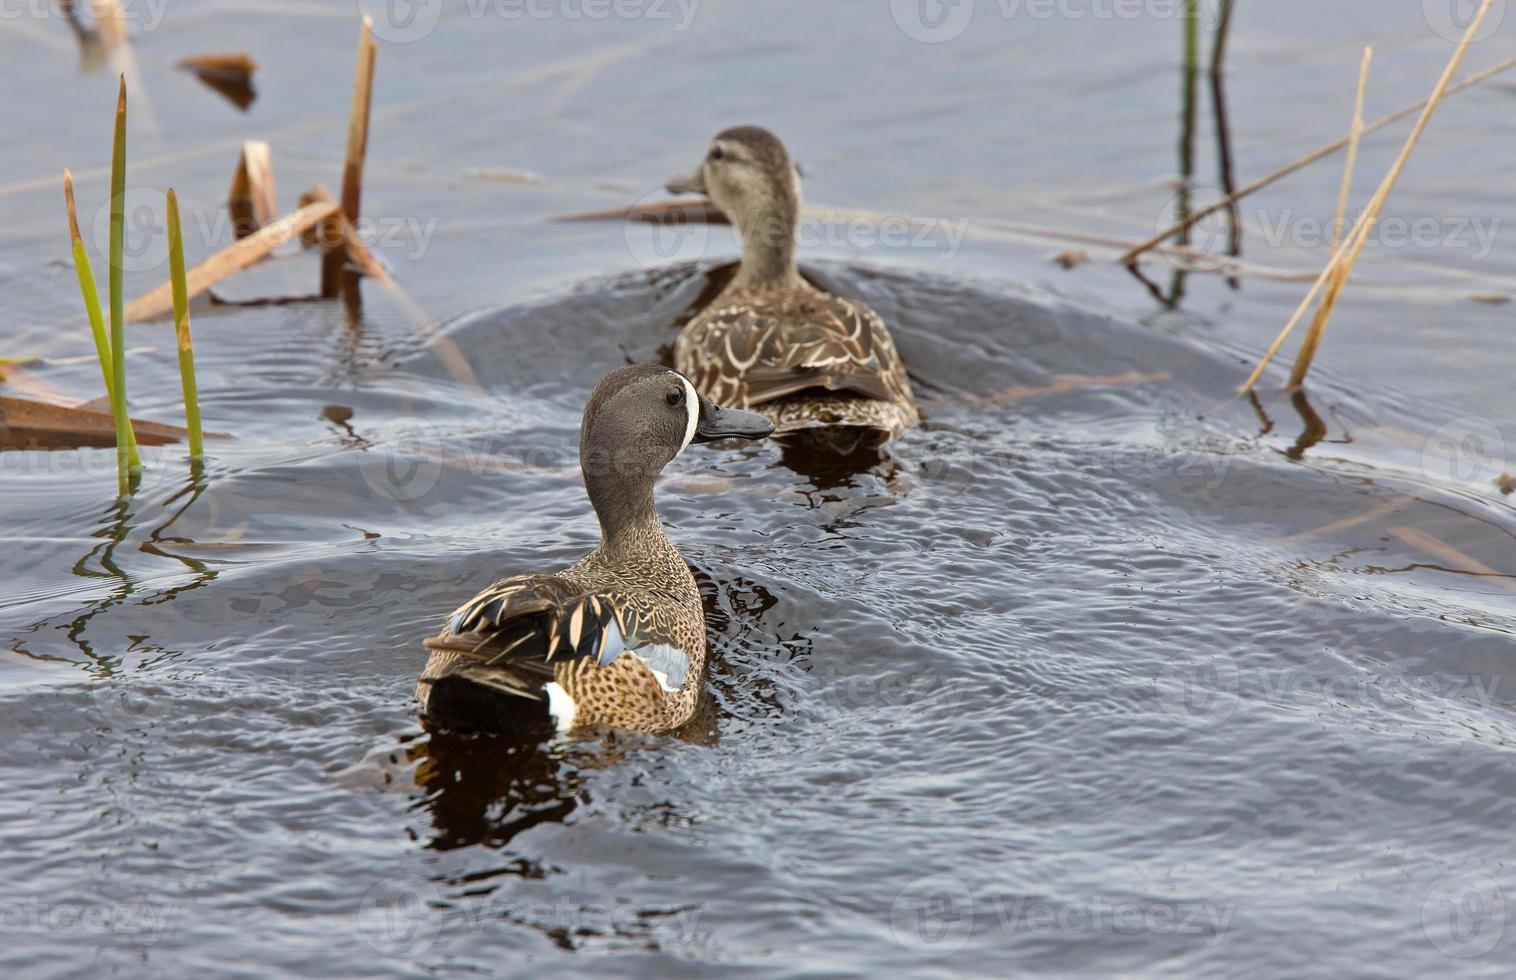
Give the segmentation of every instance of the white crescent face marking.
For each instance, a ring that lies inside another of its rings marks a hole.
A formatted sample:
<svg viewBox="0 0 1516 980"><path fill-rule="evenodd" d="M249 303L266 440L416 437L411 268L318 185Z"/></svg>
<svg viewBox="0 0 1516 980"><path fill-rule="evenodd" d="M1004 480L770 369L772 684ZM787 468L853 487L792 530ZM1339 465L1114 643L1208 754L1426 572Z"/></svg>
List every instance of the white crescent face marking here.
<svg viewBox="0 0 1516 980"><path fill-rule="evenodd" d="M690 445L696 433L700 410L698 396L691 382L681 375L676 375L685 388L686 396L685 402L688 412L687 426L683 442L680 448L680 453Z"/></svg>

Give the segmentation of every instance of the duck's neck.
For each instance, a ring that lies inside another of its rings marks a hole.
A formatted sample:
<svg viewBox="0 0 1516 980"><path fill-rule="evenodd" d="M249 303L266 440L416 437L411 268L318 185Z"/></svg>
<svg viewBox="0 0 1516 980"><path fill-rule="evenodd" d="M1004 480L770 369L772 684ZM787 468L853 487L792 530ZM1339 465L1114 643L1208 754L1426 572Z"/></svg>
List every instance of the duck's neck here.
<svg viewBox="0 0 1516 980"><path fill-rule="evenodd" d="M645 551L660 544L671 547L666 538L653 501L653 486L655 477L609 473L586 474L587 492L600 524L602 535L601 550L608 553Z"/></svg>
<svg viewBox="0 0 1516 980"><path fill-rule="evenodd" d="M742 240L742 261L732 286L740 288L780 288L791 287L801 282L796 257L796 230L800 206L798 195L774 201L752 213L733 216Z"/></svg>

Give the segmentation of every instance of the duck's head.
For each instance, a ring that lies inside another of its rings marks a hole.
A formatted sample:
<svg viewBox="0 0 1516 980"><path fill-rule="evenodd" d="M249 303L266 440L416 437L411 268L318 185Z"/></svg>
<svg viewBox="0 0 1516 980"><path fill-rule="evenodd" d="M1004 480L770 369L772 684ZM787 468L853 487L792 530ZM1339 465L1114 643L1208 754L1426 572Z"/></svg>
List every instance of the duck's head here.
<svg viewBox="0 0 1516 980"><path fill-rule="evenodd" d="M757 233L774 239L776 244L792 240L799 213L801 197L799 174L782 142L768 130L753 125L726 129L715 137L699 167L691 174L670 180L665 187L672 193L693 193L708 196L743 234L745 241Z"/></svg>
<svg viewBox="0 0 1516 980"><path fill-rule="evenodd" d="M692 443L725 439L760 439L772 434L775 425L762 414L720 407L697 392L691 382L680 373L655 365L633 365L617 368L602 379L591 394L584 412L580 436L581 465L591 500L607 533L649 515L653 482L664 467Z"/></svg>

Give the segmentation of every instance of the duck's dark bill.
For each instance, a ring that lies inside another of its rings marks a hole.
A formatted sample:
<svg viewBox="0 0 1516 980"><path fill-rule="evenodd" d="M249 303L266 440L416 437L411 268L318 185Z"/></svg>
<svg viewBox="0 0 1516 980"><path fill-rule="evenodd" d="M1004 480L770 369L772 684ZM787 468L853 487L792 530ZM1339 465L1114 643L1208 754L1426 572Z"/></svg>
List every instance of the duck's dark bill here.
<svg viewBox="0 0 1516 980"><path fill-rule="evenodd" d="M706 195L707 191L702 170L698 169L693 173L674 177L667 181L666 186L667 191L674 194L693 194Z"/></svg>
<svg viewBox="0 0 1516 980"><path fill-rule="evenodd" d="M700 400L700 414L694 438L694 442L707 442L728 438L761 439L773 434L775 425L763 414L739 410L722 408L702 396Z"/></svg>

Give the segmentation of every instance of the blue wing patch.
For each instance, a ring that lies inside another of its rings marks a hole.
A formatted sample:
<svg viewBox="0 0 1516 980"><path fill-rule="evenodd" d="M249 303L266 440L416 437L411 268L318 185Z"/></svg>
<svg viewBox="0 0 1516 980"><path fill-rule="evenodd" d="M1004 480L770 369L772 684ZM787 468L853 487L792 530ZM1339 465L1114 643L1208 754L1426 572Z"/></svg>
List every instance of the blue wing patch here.
<svg viewBox="0 0 1516 980"><path fill-rule="evenodd" d="M685 652L673 646L660 644L643 646L627 651L643 661L653 673L665 692L674 692L683 687L690 668L689 657Z"/></svg>

